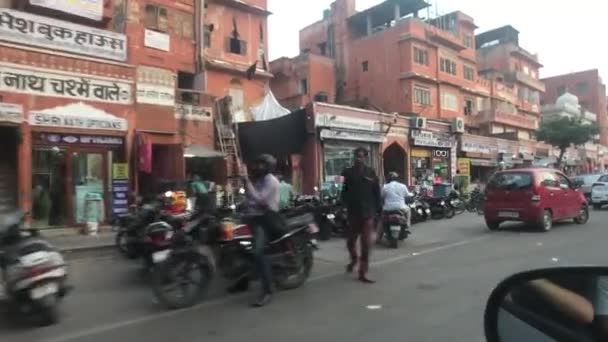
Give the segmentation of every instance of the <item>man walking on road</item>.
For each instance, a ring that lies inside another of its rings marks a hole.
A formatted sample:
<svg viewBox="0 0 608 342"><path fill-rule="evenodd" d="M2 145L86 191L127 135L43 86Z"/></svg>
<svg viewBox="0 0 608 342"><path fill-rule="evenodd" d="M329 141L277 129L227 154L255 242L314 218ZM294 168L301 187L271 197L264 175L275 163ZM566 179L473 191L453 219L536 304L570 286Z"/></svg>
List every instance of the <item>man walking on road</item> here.
<svg viewBox="0 0 608 342"><path fill-rule="evenodd" d="M367 277L368 269L370 248L372 244L372 238L375 228L375 218L380 213L382 208L379 181L373 169L366 165L368 155L368 151L364 148L360 147L355 150L354 166L349 168L345 169L342 175L344 180L342 192L342 199L347 208L348 214L349 228L347 242L347 246L350 256L350 262L347 266L347 272L351 273L359 261L359 274L358 279L364 283L373 283L375 282ZM361 254L359 259L356 247L356 243L360 237Z"/></svg>

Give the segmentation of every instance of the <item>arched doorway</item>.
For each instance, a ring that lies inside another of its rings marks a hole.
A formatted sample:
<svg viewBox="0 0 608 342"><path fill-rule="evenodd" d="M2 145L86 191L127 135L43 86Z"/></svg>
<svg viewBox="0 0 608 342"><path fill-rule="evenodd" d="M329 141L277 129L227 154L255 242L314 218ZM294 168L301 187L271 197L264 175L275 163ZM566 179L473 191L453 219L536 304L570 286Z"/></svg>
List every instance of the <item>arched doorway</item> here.
<svg viewBox="0 0 608 342"><path fill-rule="evenodd" d="M383 167L385 175L393 171L398 173L402 181L406 181L406 166L407 160L405 151L399 144L395 142L385 149L383 156Z"/></svg>

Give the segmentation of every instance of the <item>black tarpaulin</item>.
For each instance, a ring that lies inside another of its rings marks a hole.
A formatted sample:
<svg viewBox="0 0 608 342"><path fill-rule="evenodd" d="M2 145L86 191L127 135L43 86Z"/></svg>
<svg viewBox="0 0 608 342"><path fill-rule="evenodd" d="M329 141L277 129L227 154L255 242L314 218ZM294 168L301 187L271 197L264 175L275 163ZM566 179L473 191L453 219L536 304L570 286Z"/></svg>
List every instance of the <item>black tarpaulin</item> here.
<svg viewBox="0 0 608 342"><path fill-rule="evenodd" d="M307 137L306 126L306 112L302 109L275 119L252 122L238 123L239 141L242 157L245 162L250 161L255 158L260 154L267 153L277 157L301 153Z"/></svg>

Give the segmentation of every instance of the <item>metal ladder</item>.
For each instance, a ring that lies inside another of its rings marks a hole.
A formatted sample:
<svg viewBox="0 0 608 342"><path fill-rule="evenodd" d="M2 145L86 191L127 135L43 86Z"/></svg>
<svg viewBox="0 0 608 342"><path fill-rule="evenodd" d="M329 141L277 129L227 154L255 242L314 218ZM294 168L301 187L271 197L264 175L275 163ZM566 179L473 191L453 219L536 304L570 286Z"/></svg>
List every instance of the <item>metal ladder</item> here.
<svg viewBox="0 0 608 342"><path fill-rule="evenodd" d="M222 153L228 158L230 165L228 165L228 180L234 189L238 189L240 185L240 178L241 176L240 171L242 163L241 156L238 144L238 126L230 124L225 124L221 118L222 110L221 100L216 102L217 113L218 115L216 118L215 123L217 135L217 142ZM232 113L229 114L232 118Z"/></svg>

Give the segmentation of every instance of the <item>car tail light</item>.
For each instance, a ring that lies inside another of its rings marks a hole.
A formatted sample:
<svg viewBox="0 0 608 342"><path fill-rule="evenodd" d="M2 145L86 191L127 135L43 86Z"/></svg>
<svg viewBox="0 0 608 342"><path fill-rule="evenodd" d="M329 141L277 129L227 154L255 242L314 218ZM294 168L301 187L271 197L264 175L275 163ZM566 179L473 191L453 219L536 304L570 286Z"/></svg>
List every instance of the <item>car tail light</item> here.
<svg viewBox="0 0 608 342"><path fill-rule="evenodd" d="M239 225L234 228L233 233L234 238L239 238L252 236L252 230L250 226L245 224L243 225Z"/></svg>
<svg viewBox="0 0 608 342"><path fill-rule="evenodd" d="M541 200L541 196L539 195L532 195L531 198L531 200L537 202Z"/></svg>

